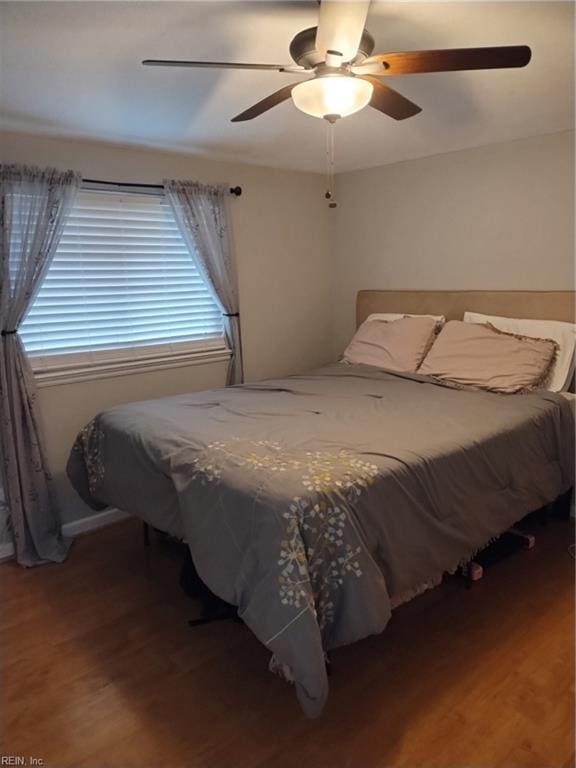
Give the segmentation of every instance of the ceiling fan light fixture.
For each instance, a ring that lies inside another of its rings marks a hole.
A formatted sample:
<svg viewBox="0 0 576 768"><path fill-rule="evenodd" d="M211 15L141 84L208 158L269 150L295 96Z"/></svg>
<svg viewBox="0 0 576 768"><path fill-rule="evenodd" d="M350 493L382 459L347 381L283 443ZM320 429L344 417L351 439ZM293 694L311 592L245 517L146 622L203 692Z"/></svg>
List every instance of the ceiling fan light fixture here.
<svg viewBox="0 0 576 768"><path fill-rule="evenodd" d="M345 117L359 111L368 105L372 97L373 87L371 83L366 80L349 75L325 75L297 84L292 90L292 98L296 107L307 114L319 118L326 118Z"/></svg>

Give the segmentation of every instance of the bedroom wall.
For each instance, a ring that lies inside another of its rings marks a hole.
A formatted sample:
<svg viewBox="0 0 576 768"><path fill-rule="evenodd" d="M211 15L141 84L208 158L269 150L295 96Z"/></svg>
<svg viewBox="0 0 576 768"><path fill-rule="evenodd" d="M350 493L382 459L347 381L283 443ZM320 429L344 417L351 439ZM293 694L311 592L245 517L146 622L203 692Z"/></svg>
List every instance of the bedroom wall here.
<svg viewBox="0 0 576 768"><path fill-rule="evenodd" d="M334 354L340 354L354 331L355 294L361 288L402 289L574 289L574 132L566 132L439 155L337 176L338 205L333 244L336 260L334 290Z"/></svg>
<svg viewBox="0 0 576 768"><path fill-rule="evenodd" d="M239 277L246 378L253 380L296 372L328 361L331 356L331 326L330 257L328 230L328 211L323 198L323 181L320 175L261 168L237 163L216 162L187 155L91 142L3 133L0 137L0 161L24 163L75 169L88 178L156 184L167 177L236 184L243 186L243 195L231 202L233 231ZM44 422L50 464L55 478L65 521L72 521L92 513L76 496L65 478L64 469L70 447L78 430L100 410L122 402L163 396L224 385L225 364L205 364L41 388L39 400Z"/></svg>
<svg viewBox="0 0 576 768"><path fill-rule="evenodd" d="M495 288L560 289L574 286L573 175L574 162L573 133L563 133L451 153L337 176L339 209L329 212L323 199L324 184L322 176L213 161L186 155L93 142L0 133L0 160L78 169L88 177L153 184L168 176L243 185L243 196L232 202L233 229L239 271L246 374L252 380L289 373L326 362L341 352L353 331L355 294L360 288ZM92 513L75 496L64 475L64 467L75 433L97 412L114 404L219 386L224 382L224 364L206 364L42 388L39 394L49 453L65 521L74 521Z"/></svg>

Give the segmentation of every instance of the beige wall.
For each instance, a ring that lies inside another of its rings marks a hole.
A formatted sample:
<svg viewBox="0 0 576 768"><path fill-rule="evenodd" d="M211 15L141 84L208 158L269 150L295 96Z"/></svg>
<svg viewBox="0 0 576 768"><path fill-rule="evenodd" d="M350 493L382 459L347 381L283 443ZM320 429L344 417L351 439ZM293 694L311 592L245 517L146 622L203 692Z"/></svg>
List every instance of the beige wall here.
<svg viewBox="0 0 576 768"><path fill-rule="evenodd" d="M568 132L462 151L339 175L336 182L339 204L333 243L336 264L334 288L335 354L342 351L354 329L354 307L356 291L363 288L394 289L565 289L574 287L574 133Z"/></svg>
<svg viewBox="0 0 576 768"><path fill-rule="evenodd" d="M8 134L0 136L0 161L47 165L78 170L87 178L156 184L167 177L236 184L243 186L243 196L232 201L233 234L238 265L246 376L253 380L295 372L326 362L331 357L331 328L330 257L328 232L329 214L323 196L323 181L320 175L261 168L247 165L213 162L191 156L98 143ZM98 411L120 402L157 397L218 386L224 384L224 365L214 363L80 383L41 388L39 396L47 439L49 458L61 499L65 521L89 512L75 497L64 476L66 458L76 432Z"/></svg>
<svg viewBox="0 0 576 768"><path fill-rule="evenodd" d="M225 379L226 364L221 363L211 363L159 371L155 371L54 386L44 386L39 389L39 401L45 429L49 462L53 472L64 522L78 519L93 512L79 499L65 476L65 468L71 446L78 431L99 412L120 403L149 399L222 386Z"/></svg>

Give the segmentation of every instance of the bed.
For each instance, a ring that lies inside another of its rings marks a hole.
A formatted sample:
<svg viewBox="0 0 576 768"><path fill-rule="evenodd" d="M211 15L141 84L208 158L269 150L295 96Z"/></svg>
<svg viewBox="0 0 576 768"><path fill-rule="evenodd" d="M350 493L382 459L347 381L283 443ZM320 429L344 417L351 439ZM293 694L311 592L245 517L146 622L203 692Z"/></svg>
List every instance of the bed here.
<svg viewBox="0 0 576 768"><path fill-rule="evenodd" d="M525 515L567 492L574 483L574 408L564 396L543 390L522 396L454 389L419 374L401 374L368 366L335 363L297 376L119 406L98 415L79 435L69 458L68 474L78 493L94 508L112 506L134 513L155 527L186 540L201 580L220 598L238 607L239 616L272 652L272 667L294 682L300 704L309 717L320 714L329 691L324 654L332 648L384 631L393 608L434 586ZM518 316L573 320L573 292L430 292L360 291L357 301L358 324L373 312L431 312L460 318L464 309L495 313L506 308Z"/></svg>

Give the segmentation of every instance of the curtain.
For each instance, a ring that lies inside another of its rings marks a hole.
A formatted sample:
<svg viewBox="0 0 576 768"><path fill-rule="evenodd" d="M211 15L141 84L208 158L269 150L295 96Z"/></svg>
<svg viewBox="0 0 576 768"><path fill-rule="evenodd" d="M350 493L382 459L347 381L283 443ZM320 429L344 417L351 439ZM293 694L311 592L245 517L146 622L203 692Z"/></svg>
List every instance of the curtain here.
<svg viewBox="0 0 576 768"><path fill-rule="evenodd" d="M196 262L223 314L226 339L232 353L227 376L227 385L243 383L243 367L237 275L232 253L228 223L228 208L229 188L222 186L210 186L188 181L165 180L164 187L166 196L184 239L191 253L196 256Z"/></svg>
<svg viewBox="0 0 576 768"><path fill-rule="evenodd" d="M4 553L11 550L12 540L13 539L9 522L8 511L7 505L5 500L4 493L0 479L0 557L4 556Z"/></svg>
<svg viewBox="0 0 576 768"><path fill-rule="evenodd" d="M69 544L63 538L44 449L36 404L35 382L17 329L31 305L51 262L80 183L80 176L72 172L2 164L0 170L0 462L2 484L6 499L17 560L22 565L31 566L50 561L60 562L65 559Z"/></svg>

